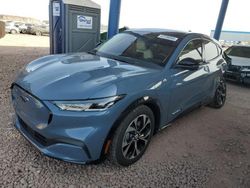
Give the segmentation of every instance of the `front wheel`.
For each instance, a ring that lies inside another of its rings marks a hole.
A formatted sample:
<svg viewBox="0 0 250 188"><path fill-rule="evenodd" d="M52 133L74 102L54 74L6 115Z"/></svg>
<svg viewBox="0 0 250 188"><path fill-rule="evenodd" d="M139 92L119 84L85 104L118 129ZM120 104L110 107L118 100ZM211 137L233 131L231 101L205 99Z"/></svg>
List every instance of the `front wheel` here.
<svg viewBox="0 0 250 188"><path fill-rule="evenodd" d="M220 78L220 79L217 85L214 97L212 103L210 105L211 107L216 108L220 108L224 106L226 99L226 90L227 92L226 86L226 82L224 78Z"/></svg>
<svg viewBox="0 0 250 188"><path fill-rule="evenodd" d="M17 31L13 29L9 32L12 34L17 34Z"/></svg>
<svg viewBox="0 0 250 188"><path fill-rule="evenodd" d="M128 166L134 163L139 160L146 150L153 134L154 130L155 122L153 112L147 106L143 105L136 108L127 115L120 124L115 133L112 140L108 157L113 163L124 166Z"/></svg>

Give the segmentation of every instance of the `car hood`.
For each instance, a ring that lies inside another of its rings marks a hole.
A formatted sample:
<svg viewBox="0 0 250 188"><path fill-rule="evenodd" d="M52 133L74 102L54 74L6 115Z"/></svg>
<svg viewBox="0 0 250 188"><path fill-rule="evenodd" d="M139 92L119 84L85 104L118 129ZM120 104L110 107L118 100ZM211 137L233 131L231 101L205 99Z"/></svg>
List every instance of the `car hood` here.
<svg viewBox="0 0 250 188"><path fill-rule="evenodd" d="M42 100L79 100L92 98L99 98L118 95L121 94L126 94L129 92L135 92L150 87L151 82L159 76L159 72L161 69L153 67L142 67L106 58L84 53L77 53L79 54L56 55L47 56L34 61L27 65L21 72L16 79L15 83Z"/></svg>
<svg viewBox="0 0 250 188"><path fill-rule="evenodd" d="M235 56L229 56L231 60L231 64L237 66L245 67L249 66L250 68L250 58L239 57Z"/></svg>

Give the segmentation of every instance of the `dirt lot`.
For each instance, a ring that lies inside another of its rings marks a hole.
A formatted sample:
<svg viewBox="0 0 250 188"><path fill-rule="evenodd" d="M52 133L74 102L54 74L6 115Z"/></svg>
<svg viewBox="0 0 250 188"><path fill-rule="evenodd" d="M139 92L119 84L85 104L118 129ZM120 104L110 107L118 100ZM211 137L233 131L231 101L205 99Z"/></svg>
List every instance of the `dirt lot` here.
<svg viewBox="0 0 250 188"><path fill-rule="evenodd" d="M124 186L135 187L242 187L250 188L250 88L244 87L234 84L228 83L228 98L225 107L219 110L203 107L196 110L176 121L171 126L157 134L153 139L146 153L141 160L134 165L127 168L122 168L114 166L107 160L100 164L94 165L79 165L71 164L48 158L42 155L23 138L13 127L11 120L13 112L10 106L9 95L10 97L9 87L15 76L18 72L25 64L38 57L48 54L48 37L22 36L17 35L13 36L7 35L7 38L0 39L0 116L1 120L0 125L0 187L120 187Z"/></svg>
<svg viewBox="0 0 250 188"><path fill-rule="evenodd" d="M39 36L31 35L15 34L17 35L6 34L4 38L0 39L0 46L8 46L25 47L44 47L48 48L49 46L49 37L47 36Z"/></svg>

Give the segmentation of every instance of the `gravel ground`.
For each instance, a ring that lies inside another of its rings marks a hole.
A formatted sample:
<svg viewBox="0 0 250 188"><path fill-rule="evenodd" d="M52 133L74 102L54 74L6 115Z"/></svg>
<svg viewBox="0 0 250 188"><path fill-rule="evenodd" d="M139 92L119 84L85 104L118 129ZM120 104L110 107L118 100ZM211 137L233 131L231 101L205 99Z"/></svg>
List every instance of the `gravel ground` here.
<svg viewBox="0 0 250 188"><path fill-rule="evenodd" d="M11 35L13 34L6 34L4 38L0 39L0 46L8 46L25 47L49 47L49 37L47 36L40 36L19 34Z"/></svg>
<svg viewBox="0 0 250 188"><path fill-rule="evenodd" d="M8 38L0 39L0 116L1 120L0 125L0 187L221 187L250 187L250 88L228 83L228 97L227 102L224 108L217 110L206 107L202 107L175 121L171 126L157 134L153 139L147 151L141 160L132 166L125 168L117 167L113 165L107 160L99 164L87 165L78 165L67 163L49 158L42 155L21 136L13 127L11 120L13 113L10 104L9 98L10 94L9 87L19 70L27 63L38 57L48 54L48 49L45 44L44 47L39 47L39 41L43 44L48 43L48 38L33 38L36 47L31 43L25 42L31 36L8 36ZM17 37L25 47L17 47L15 41ZM16 45L9 45L12 43Z"/></svg>

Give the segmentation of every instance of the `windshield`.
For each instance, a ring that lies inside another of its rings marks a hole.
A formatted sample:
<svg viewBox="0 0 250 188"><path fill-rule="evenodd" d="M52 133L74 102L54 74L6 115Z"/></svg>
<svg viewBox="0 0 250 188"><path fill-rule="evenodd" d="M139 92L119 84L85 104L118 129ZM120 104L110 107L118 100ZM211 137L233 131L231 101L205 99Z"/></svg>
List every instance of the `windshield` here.
<svg viewBox="0 0 250 188"><path fill-rule="evenodd" d="M95 50L98 55L109 56L119 59L119 58L127 62L131 61L135 61L140 64L148 62L164 66L175 48L172 43L177 43L166 39L162 39L162 35L156 34L158 33L153 33L146 35L141 36L141 35L130 32L121 33L116 35L111 39Z"/></svg>
<svg viewBox="0 0 250 188"><path fill-rule="evenodd" d="M250 47L238 46L234 46L229 48L224 52L229 56L235 56L239 57L250 58Z"/></svg>

